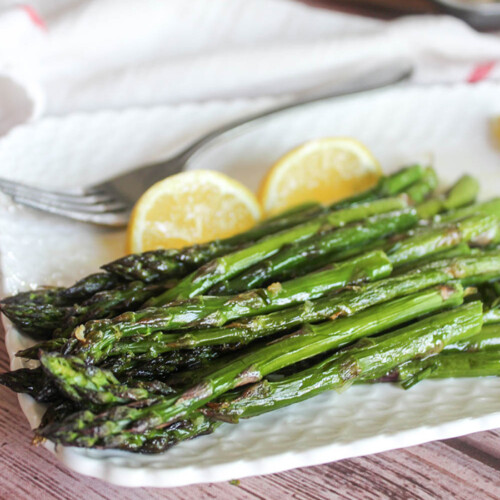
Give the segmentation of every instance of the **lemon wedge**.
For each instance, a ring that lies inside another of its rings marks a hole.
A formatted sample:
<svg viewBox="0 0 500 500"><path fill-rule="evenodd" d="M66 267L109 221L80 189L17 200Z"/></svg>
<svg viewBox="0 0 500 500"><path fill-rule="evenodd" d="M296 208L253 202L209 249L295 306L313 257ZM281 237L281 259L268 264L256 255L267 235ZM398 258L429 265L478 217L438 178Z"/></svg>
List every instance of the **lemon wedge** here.
<svg viewBox="0 0 500 500"><path fill-rule="evenodd" d="M310 201L315 201L328 204L370 188L376 184L381 175L381 167L370 151L360 142L351 138L333 137L319 139L310 141L294 149L281 158L273 165L260 186L258 197L266 216L274 215L291 207Z"/></svg>
<svg viewBox="0 0 500 500"><path fill-rule="evenodd" d="M196 243L203 243L214 239L228 237L248 229L255 225L261 218L261 210L255 195L240 183L218 172L205 170L194 170L171 176L157 183L147 190L134 206L128 228L127 239L128 252L135 253L162 248L179 248Z"/></svg>

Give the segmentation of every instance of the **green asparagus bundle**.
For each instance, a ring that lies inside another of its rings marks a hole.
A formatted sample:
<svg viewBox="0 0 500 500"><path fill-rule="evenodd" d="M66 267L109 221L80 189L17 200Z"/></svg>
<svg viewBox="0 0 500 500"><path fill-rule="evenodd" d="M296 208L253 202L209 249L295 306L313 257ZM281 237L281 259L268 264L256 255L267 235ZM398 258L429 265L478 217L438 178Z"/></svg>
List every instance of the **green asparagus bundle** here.
<svg viewBox="0 0 500 500"><path fill-rule="evenodd" d="M257 339L306 322L315 322L343 314L350 314L389 298L418 290L459 277L464 280L473 277L478 283L482 275L500 274L500 254L494 253L459 259L439 261L422 268L420 273L411 272L398 278L391 278L368 285L358 286L356 290L320 300L315 299L362 278L366 280L377 280L390 273L390 266L383 252L373 252L335 266L331 269L286 282L268 289L255 290L230 298L202 297L195 301L198 309L186 317L186 307L190 304L182 303L174 307L147 309L134 313L128 313L112 320L91 323L77 333L80 342L71 352L82 353L96 361L106 357L130 353L138 354L151 352L155 355L175 349L190 349L210 345L245 344ZM186 326L186 318L190 331L183 335L161 333L165 331ZM217 329L195 330L207 326L216 327L238 318L238 323ZM307 303L295 308L289 307L299 302ZM281 310L273 314L264 314L276 310ZM254 319L240 319L256 315ZM128 342L123 339L135 337Z"/></svg>
<svg viewBox="0 0 500 500"><path fill-rule="evenodd" d="M40 361L41 367L17 370L0 375L0 383L50 405L36 434L61 444L97 448L114 448L144 453L160 453L175 444L214 431L221 421L252 417L311 397L326 390L344 390L353 383L397 379L406 388L426 378L500 375L500 198L477 204L478 183L466 175L442 195L433 194L438 180L433 169L413 166L383 178L375 188L327 207L312 203L285 212L240 235L178 250L163 250L128 256L105 266L106 272L89 276L69 288L51 288L22 293L3 300L0 307L23 331L42 341L17 354Z"/></svg>
<svg viewBox="0 0 500 500"><path fill-rule="evenodd" d="M434 288L392 301L381 306L376 306L351 317L344 318L318 325L308 325L296 332L255 351L238 357L221 369L209 374L197 385L188 389L179 395L159 399L152 404L141 407L126 405L118 405L104 412L94 413L89 410L75 414L54 427L39 430L40 435L62 443L86 446L87 438L103 438L117 435L124 431L142 433L150 429L169 425L182 419L190 413L228 391L259 380L271 373L290 365L333 349L337 349L364 337L370 336L404 323L423 315L462 304L463 298L463 288L458 284Z"/></svg>

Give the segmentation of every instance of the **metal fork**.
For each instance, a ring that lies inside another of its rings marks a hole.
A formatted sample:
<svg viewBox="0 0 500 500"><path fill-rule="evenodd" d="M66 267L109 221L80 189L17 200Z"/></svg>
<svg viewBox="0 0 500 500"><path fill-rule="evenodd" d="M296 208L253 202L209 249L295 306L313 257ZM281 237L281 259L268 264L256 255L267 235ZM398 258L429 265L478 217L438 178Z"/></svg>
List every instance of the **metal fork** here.
<svg viewBox="0 0 500 500"><path fill-rule="evenodd" d="M12 197L15 202L43 211L77 220L100 225L120 227L126 225L129 218L131 208L138 199L151 185L168 176L182 171L187 162L206 145L216 138L227 135L231 132L243 130L247 125L282 111L325 99L366 91L394 84L405 80L411 75L412 69L408 62L401 61L389 65L373 68L332 87L323 85L308 89L294 96L286 102L272 108L228 123L204 135L177 154L165 161L141 167L129 173L124 174L97 185L63 191L52 191L0 178L0 190Z"/></svg>

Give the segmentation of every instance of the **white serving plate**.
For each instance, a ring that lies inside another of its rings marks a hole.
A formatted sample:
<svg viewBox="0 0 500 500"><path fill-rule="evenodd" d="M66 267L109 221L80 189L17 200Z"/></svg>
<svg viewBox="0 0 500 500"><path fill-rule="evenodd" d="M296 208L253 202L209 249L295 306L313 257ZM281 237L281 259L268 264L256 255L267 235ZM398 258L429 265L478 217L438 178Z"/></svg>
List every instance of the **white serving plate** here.
<svg viewBox="0 0 500 500"><path fill-rule="evenodd" d="M391 385L356 386L341 395L331 392L290 407L236 425L224 424L215 433L178 446L161 455L143 456L121 452L48 447L71 469L121 485L134 486L177 486L203 482L220 481L317 464L500 427L500 379L426 381L407 391ZM500 194L500 152L494 150L488 134L487 119L494 113L500 113L500 85L484 84L476 86L400 87L332 101L282 115L238 137L215 144L192 162L188 167L224 170L254 189L270 164L288 149L310 138L341 135L358 137L370 147L388 171L415 159L432 158L441 178L448 184L466 171L481 178L483 198ZM199 133L237 115L246 113L267 104L264 100L108 112L49 119L16 130L0 141L0 176L57 188L97 181L138 164L167 155ZM123 232L99 229L15 206L5 197L0 196L1 295L5 295L40 284L67 285L123 253ZM31 343L6 321L6 341L13 368L23 366L13 353ZM28 396L20 396L21 405L31 425L36 427L43 409Z"/></svg>

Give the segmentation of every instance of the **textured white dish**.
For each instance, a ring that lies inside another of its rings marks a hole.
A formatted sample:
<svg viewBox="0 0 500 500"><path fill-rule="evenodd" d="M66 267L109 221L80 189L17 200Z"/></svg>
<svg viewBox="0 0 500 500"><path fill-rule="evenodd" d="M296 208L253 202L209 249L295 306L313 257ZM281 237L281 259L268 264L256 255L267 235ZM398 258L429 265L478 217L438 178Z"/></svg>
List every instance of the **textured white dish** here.
<svg viewBox="0 0 500 500"><path fill-rule="evenodd" d="M182 444L158 456L141 456L120 452L88 451L61 447L54 451L70 469L126 486L175 486L261 474L352 457L493 428L500 427L500 379L466 380L427 381L406 392L392 385L357 386L342 394L330 393L235 426L224 424L213 434ZM493 148L488 135L487 120L494 112L500 112L500 86L490 84L475 86L396 88L311 106L276 118L241 136L216 144L196 158L188 168L209 168L227 171L254 189L267 168L282 153L309 138L332 135L356 136L370 147L388 171L408 161L432 156L441 178L448 184L464 172L471 172L481 179L484 198L500 194L500 153ZM73 116L62 119L49 119L15 131L0 141L0 176L58 188L96 180L174 151L180 144L217 123L266 104L262 101L146 109ZM66 285L97 269L99 265L120 255L123 250L123 233L107 231L17 207L1 195L0 200L0 246L3 296L39 284ZM6 321L7 347L14 369L23 364L13 353L30 343ZM21 396L20 403L32 427L39 422L42 408L27 397Z"/></svg>

